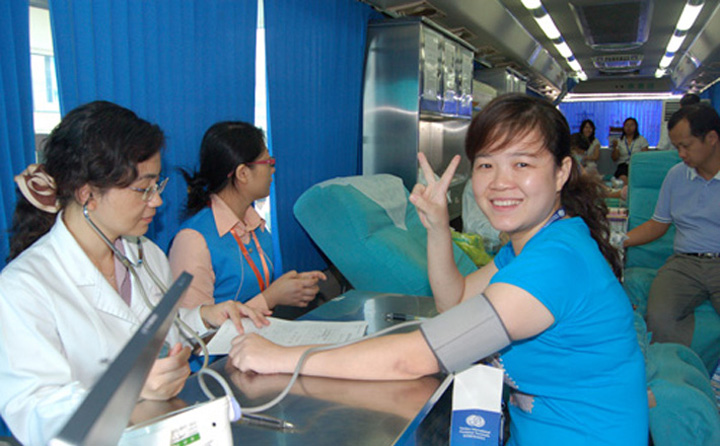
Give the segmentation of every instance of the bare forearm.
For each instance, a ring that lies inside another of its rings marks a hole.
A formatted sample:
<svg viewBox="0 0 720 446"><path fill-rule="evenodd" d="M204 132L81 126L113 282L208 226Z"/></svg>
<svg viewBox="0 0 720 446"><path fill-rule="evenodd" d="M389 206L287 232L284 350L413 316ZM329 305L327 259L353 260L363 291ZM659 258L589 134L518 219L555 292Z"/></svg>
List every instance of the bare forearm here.
<svg viewBox="0 0 720 446"><path fill-rule="evenodd" d="M641 245L651 242L659 238L665 234L671 224L661 223L651 219L628 232L628 239L625 240L624 245L626 247Z"/></svg>
<svg viewBox="0 0 720 446"><path fill-rule="evenodd" d="M445 231L436 230L435 232L428 231L428 272L429 280L438 311L442 312L458 304L462 299L464 287L464 280L455 263L450 230L448 227Z"/></svg>
<svg viewBox="0 0 720 446"><path fill-rule="evenodd" d="M375 380L398 380L413 379L438 372L439 368L434 355L419 330L409 333L385 336L364 341L345 347L311 354L304 363L301 373L307 375L348 379ZM300 356L308 347L292 347L283 364L283 372L289 373L293 371Z"/></svg>

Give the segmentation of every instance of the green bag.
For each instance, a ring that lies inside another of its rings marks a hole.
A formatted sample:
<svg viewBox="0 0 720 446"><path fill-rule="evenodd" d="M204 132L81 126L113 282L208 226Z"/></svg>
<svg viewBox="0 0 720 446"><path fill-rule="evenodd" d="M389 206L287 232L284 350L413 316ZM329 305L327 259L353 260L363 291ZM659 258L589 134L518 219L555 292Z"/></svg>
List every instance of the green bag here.
<svg viewBox="0 0 720 446"><path fill-rule="evenodd" d="M477 234L463 233L451 230L452 238L453 242L468 255L473 262L479 267L481 267L491 262L494 256L489 255L485 249L483 237Z"/></svg>

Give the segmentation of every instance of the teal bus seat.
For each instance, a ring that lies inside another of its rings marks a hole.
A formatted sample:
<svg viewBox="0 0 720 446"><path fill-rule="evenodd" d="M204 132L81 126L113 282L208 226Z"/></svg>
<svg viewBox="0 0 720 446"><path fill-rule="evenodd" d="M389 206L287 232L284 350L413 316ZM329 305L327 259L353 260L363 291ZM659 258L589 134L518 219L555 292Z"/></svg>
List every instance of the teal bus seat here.
<svg viewBox="0 0 720 446"><path fill-rule="evenodd" d="M427 235L415 208L408 200L409 195L400 178L387 174L340 177L314 185L301 195L294 206L295 217L317 246L354 288L369 291L432 296L427 271ZM455 261L462 275L470 274L478 268L458 246L453 245Z"/></svg>
<svg viewBox="0 0 720 446"><path fill-rule="evenodd" d="M640 225L652 217L662 183L669 169L681 161L675 149L666 151L650 151L633 154L631 158L628 191L628 230ZM643 316L646 311L649 288L659 269L674 252L673 247L675 228L672 224L667 233L657 240L644 245L627 248L625 259L624 284L625 289L632 302ZM720 355L720 317L708 301L695 310L696 325L691 348L700 356L710 372L714 369Z"/></svg>

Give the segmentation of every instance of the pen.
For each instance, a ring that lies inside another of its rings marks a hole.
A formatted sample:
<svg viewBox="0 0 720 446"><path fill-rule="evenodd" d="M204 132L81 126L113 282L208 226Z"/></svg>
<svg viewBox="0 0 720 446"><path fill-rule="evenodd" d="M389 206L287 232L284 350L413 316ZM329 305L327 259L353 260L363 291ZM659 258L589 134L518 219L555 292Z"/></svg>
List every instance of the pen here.
<svg viewBox="0 0 720 446"><path fill-rule="evenodd" d="M264 415L243 413L239 421L251 425L282 430L290 430L296 428L293 424L287 421L275 417Z"/></svg>
<svg viewBox="0 0 720 446"><path fill-rule="evenodd" d="M398 321L408 321L419 320L423 320L426 318L411 315L404 313L400 313L390 312L385 315L385 319L389 321L397 320Z"/></svg>

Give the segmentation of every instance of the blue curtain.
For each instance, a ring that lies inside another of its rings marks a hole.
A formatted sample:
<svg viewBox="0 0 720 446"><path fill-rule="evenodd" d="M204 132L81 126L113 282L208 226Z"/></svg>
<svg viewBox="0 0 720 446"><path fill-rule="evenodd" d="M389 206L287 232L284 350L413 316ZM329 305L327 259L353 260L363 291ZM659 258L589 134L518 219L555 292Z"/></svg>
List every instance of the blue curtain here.
<svg viewBox="0 0 720 446"><path fill-rule="evenodd" d="M702 99L709 99L711 104L716 110L720 112L720 86L716 83L715 83L701 94L700 95Z"/></svg>
<svg viewBox="0 0 720 446"><path fill-rule="evenodd" d="M0 2L0 86L2 90L0 94L0 174L0 268L5 267L5 261L9 253L9 244L8 231L11 225L16 199L16 188L12 178L19 173L30 163L34 161L34 142L29 33L29 5L27 0L11 0Z"/></svg>
<svg viewBox="0 0 720 446"><path fill-rule="evenodd" d="M264 0L265 16L270 130L273 154L278 158L275 180L274 221L273 230L283 257L276 264L276 271L322 269L325 265L317 250L293 216L292 208L297 198L311 185L333 177L359 174L363 66L367 24L372 11L370 7L355 0Z"/></svg>
<svg viewBox="0 0 720 446"><path fill-rule="evenodd" d="M201 139L206 129L215 122L222 120L240 120L252 122L254 117L255 49L257 21L257 1L215 0L191 1L165 0L51 0L50 7L57 64L60 101L63 114L81 104L98 99L108 100L129 108L143 118L156 123L166 132L167 144L163 159L163 170L171 179L163 195L164 204L147 234L165 249L179 227L181 213L186 199L186 186L176 168L196 168Z"/></svg>
<svg viewBox="0 0 720 446"><path fill-rule="evenodd" d="M609 127L621 127L626 118L632 117L637 120L640 134L646 138L650 146L657 145L660 135L660 128L662 124L662 101L653 100L651 101L609 101L587 102L574 102L562 103L558 106L567 119L573 133L579 131L579 126L584 119L591 119L596 127L596 136L604 147L608 145Z"/></svg>

